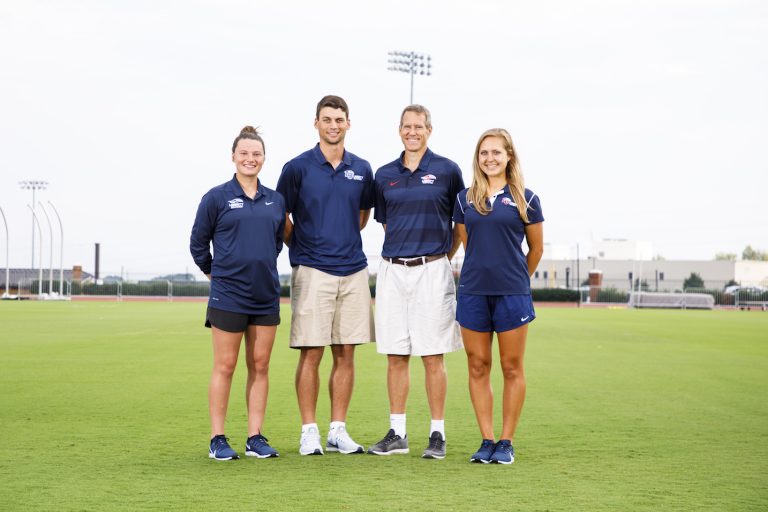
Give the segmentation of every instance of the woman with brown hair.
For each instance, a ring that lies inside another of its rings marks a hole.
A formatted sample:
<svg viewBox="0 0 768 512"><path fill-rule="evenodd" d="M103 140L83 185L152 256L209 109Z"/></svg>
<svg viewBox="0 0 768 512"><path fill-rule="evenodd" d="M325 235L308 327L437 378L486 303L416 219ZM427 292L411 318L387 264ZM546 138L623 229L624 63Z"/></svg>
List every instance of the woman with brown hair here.
<svg viewBox="0 0 768 512"><path fill-rule="evenodd" d="M264 143L259 133L251 126L245 126L232 145L232 158L236 171L231 181L213 188L203 196L197 212L190 240L190 249L195 262L211 282L210 293L205 326L211 328L214 360L209 389L209 409L211 421L211 437L209 457L218 460L230 460L240 458L229 445L223 431L232 381L241 343L244 337L247 370L246 397L248 412L248 437L246 443L246 455L262 458L277 457L279 453L271 447L261 432L267 403L269 363L277 327L280 322L279 283L276 261L283 244L285 205L282 195L262 185L258 178L265 159Z"/></svg>

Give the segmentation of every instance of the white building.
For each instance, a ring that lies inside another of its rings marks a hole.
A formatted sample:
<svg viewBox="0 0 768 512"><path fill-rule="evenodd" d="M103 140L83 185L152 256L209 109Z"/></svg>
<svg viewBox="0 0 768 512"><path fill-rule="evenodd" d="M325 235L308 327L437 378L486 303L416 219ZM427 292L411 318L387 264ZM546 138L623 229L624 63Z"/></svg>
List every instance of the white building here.
<svg viewBox="0 0 768 512"><path fill-rule="evenodd" d="M542 259L531 280L532 288L543 288L565 287L574 288L587 279L590 270L600 270L603 276L602 285L605 289L611 287L622 290L630 290L630 282L637 286L637 280L650 291L669 291L682 290L684 281L693 273L697 273L702 279L706 288L713 289L723 289L729 282L735 282L745 286L753 285L768 286L768 261L754 261L684 260L676 261L660 260L640 261L629 259L617 260L611 259L587 258L579 260L565 260Z"/></svg>

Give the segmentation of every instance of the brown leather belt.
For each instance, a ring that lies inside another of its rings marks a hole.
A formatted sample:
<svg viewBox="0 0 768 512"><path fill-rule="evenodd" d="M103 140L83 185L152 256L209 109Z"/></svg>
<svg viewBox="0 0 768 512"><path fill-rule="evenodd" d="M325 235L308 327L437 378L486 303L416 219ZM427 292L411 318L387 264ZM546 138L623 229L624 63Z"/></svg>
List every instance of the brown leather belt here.
<svg viewBox="0 0 768 512"><path fill-rule="evenodd" d="M397 264L402 265L409 267L417 266L444 258L447 254L438 254L434 255L431 255L405 259L399 258L383 258L393 264Z"/></svg>

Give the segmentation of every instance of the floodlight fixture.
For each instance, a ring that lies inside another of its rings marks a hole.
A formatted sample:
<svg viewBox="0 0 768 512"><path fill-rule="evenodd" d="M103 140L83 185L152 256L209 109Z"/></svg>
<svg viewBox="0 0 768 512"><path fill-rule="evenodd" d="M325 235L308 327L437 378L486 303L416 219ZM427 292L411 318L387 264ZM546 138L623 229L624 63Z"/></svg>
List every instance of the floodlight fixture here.
<svg viewBox="0 0 768 512"><path fill-rule="evenodd" d="M413 104L413 95L414 75L431 76L431 56L427 54L411 51L407 52L401 51L388 51L389 58L388 61L389 66L387 70L408 73L410 76L410 104Z"/></svg>
<svg viewBox="0 0 768 512"><path fill-rule="evenodd" d="M21 189L32 190L32 203L33 207L31 208L33 212L32 231L32 263L31 268L34 269L35 265L35 221L34 216L35 194L37 190L44 190L48 187L48 182L40 180L24 180L19 182L20 187ZM42 237L39 242L42 244Z"/></svg>

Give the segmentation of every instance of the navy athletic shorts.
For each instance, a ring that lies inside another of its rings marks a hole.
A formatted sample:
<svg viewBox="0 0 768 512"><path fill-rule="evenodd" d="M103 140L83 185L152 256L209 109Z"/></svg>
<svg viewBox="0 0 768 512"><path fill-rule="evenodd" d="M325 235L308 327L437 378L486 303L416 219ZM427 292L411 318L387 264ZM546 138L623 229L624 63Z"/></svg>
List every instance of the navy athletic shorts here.
<svg viewBox="0 0 768 512"><path fill-rule="evenodd" d="M458 293L456 320L462 327L479 332L502 332L515 329L534 320L535 314L532 300L530 295L498 295L492 296L464 294Z"/></svg>

